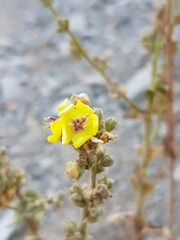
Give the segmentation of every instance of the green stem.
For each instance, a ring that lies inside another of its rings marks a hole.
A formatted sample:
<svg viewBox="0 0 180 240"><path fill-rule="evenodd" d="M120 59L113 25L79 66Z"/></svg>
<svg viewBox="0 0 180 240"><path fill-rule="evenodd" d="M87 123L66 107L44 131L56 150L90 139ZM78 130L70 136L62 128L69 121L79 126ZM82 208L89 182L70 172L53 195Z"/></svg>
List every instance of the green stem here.
<svg viewBox="0 0 180 240"><path fill-rule="evenodd" d="M111 78L105 73L103 69L102 69L94 63L88 55L85 49L84 49L79 41L74 34L70 29L67 29L66 31L67 33L73 41L73 42L77 44L78 47L81 51L83 56L86 60L92 67L94 69L105 79L108 86L109 87L111 86L113 82ZM119 97L123 97L123 98L126 102L127 103L133 108L134 108L139 111L142 112L142 108L141 110L137 105L124 94L121 93L120 90L116 89L116 93L119 93ZM51 6L48 6L55 18L61 18L61 17L57 11Z"/></svg>
<svg viewBox="0 0 180 240"><path fill-rule="evenodd" d="M162 34L160 33L159 33L156 38L155 43L155 51L152 56L152 71L151 82L151 86L153 90L156 84L156 80L157 68L157 64L160 50L160 46L162 38Z"/></svg>
<svg viewBox="0 0 180 240"><path fill-rule="evenodd" d="M91 167L90 172L90 188L93 189L96 187L96 174L97 162L96 155L95 158L94 165Z"/></svg>
<svg viewBox="0 0 180 240"><path fill-rule="evenodd" d="M152 143L156 138L159 131L160 124L162 119L162 114L158 114L157 119L157 121L154 128L150 137L150 142Z"/></svg>
<svg viewBox="0 0 180 240"><path fill-rule="evenodd" d="M142 146L142 158L140 166L141 173L145 178L148 164L148 159L150 147L150 139L149 141L150 135L151 117L152 103L152 99L148 99L147 108L147 115L145 116L144 123L144 128ZM137 240L141 240L142 239L140 235L140 233L143 227L144 218L143 214L144 210L144 198L145 198L143 182L139 187L139 188L136 195L136 207L135 211L136 227L135 239Z"/></svg>
<svg viewBox="0 0 180 240"><path fill-rule="evenodd" d="M80 231L83 237L83 239L81 240L84 240L86 238L87 230L87 218L86 220L88 212L87 207L84 207L81 211L81 220L80 227Z"/></svg>

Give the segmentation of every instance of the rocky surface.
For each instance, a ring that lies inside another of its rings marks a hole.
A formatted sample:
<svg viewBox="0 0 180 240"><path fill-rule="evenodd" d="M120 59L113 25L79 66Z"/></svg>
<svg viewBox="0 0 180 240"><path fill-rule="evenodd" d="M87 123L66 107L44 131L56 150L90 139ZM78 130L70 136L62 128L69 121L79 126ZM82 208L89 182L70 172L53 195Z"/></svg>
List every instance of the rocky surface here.
<svg viewBox="0 0 180 240"><path fill-rule="evenodd" d="M73 158L77 155L69 146L63 147L59 144L49 144L46 140L48 133L43 130L42 125L43 118L49 115L56 115L56 107L63 99L70 97L73 92L77 94L83 92L87 93L91 100L91 106L101 107L104 111L106 117L113 115L119 119L119 126L115 132L118 136L117 140L107 146L109 153L115 158L115 164L107 172L108 177L114 178L116 183L113 193L113 198L104 205L106 217L99 222L89 226L89 232L97 239L125 239L127 228L124 224L118 224L113 227L107 227L106 218L108 214L132 210L134 206L134 194L129 179L133 164L137 159L133 147L141 141L141 123L130 120L123 120L124 110L120 101L113 100L106 89L104 81L95 71L91 69L85 61L77 61L71 58L69 54L68 37L64 34L58 35L55 31L55 25L51 13L36 0L7 0L0 2L0 126L0 144L6 146L8 155L12 158L14 166L26 169L26 185L34 188L42 194L51 194L57 190L66 191L73 181L68 180L64 173L66 162ZM147 30L152 18L153 0L103 0L99 1L67 0L63 2L55 0L55 5L61 14L69 18L71 27L91 56L97 55L107 58L110 67L107 71L111 77L125 84L149 61L149 57L145 50L141 47L140 38ZM78 220L78 213L65 196L63 208L56 213L48 212L42 223L42 235L52 240L63 240L62 227L62 222L65 217L71 217ZM147 210L149 218L158 224L166 224L167 194L167 180L158 183L155 191L147 200ZM25 233L21 226L8 240L22 240ZM162 160L155 160L150 167L150 173L154 175L160 164L167 165ZM178 205L176 215L177 222L180 222ZM180 229L175 227L176 236L180 235ZM138 90L138 86L134 86L134 91ZM180 180L177 176L178 185ZM180 88L178 84L176 89Z"/></svg>

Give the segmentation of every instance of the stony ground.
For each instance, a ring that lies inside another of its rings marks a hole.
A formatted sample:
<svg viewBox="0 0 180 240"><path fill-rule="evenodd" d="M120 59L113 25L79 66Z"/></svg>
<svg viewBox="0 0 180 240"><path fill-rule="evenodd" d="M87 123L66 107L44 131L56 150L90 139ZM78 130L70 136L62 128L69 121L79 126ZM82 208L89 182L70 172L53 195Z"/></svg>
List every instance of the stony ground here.
<svg viewBox="0 0 180 240"><path fill-rule="evenodd" d="M95 71L91 69L85 61L77 61L71 58L69 54L68 37L64 34L58 35L55 31L55 26L51 13L35 0L8 0L0 2L0 114L0 145L6 146L8 154L12 159L14 165L26 170L27 187L29 185L43 194L51 194L58 190L65 190L73 183L64 175L65 163L76 156L70 146L63 147L59 144L52 145L46 142L47 132L43 131L42 124L43 118L49 115L56 115L56 107L63 99L70 97L73 92L77 94L83 92L87 93L91 100L91 106L101 107L104 111L106 117L113 115L119 119L119 126L115 132L118 136L117 140L107 146L109 153L115 158L115 164L107 172L108 177L115 179L115 186L112 199L104 204L105 216L100 222L89 226L89 232L97 239L107 240L112 239L130 239L126 235L127 231L125 224L118 224L114 227L107 227L106 218L108 214L132 210L134 206L134 194L129 179L133 164L137 158L132 147L141 141L141 123L123 119L124 110L120 101L113 100L106 89L104 81ZM105 57L109 63L108 74L122 83L126 83L135 73L149 61L149 57L146 52L140 45L140 36L145 33L152 18L154 0L107 0L95 1L72 0L60 1L55 0L55 5L61 14L69 18L71 27L90 54ZM42 235L52 240L63 240L62 229L62 220L66 217L78 218L78 214L65 196L63 208L57 213L48 212L42 224ZM149 219L158 224L166 224L167 192L167 181L163 180L158 184L155 191L147 200L147 210ZM154 174L161 164L166 165L165 161L157 160L150 165L150 174ZM9 240L23 240L24 232L20 226ZM176 219L180 223L180 209L177 205ZM180 235L180 229L175 227L176 236Z"/></svg>

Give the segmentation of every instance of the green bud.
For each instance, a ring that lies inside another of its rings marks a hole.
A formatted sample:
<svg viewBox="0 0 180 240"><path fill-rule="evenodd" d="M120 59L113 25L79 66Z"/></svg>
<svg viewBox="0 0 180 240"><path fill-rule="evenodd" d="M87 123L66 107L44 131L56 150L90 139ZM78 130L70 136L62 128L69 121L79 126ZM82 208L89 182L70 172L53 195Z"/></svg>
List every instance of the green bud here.
<svg viewBox="0 0 180 240"><path fill-rule="evenodd" d="M58 18L56 19L57 29L58 34L59 33L67 31L69 28L69 22L67 18Z"/></svg>
<svg viewBox="0 0 180 240"><path fill-rule="evenodd" d="M103 214L103 208L100 206L92 208L91 208L89 213L88 220L91 224L92 223L97 222L99 217Z"/></svg>
<svg viewBox="0 0 180 240"><path fill-rule="evenodd" d="M106 185L107 185L107 177L104 175L100 177L97 182L98 184L102 183Z"/></svg>
<svg viewBox="0 0 180 240"><path fill-rule="evenodd" d="M38 197L38 195L34 190L27 190L25 194L27 198L28 197L30 198L34 198Z"/></svg>
<svg viewBox="0 0 180 240"><path fill-rule="evenodd" d="M98 116L99 122L103 120L104 116L104 114L101 108L94 108L94 114L96 114Z"/></svg>
<svg viewBox="0 0 180 240"><path fill-rule="evenodd" d="M56 192L56 195L53 199L53 203L55 207L59 208L61 205L62 197L62 193L60 192Z"/></svg>
<svg viewBox="0 0 180 240"><path fill-rule="evenodd" d="M77 227L75 222L72 220L68 218L66 219L65 220L63 224L63 229L66 236L70 236L74 234L74 232L78 231L77 230Z"/></svg>
<svg viewBox="0 0 180 240"><path fill-rule="evenodd" d="M105 121L105 130L109 132L110 132L115 129L115 128L117 125L118 121L115 117L111 116Z"/></svg>
<svg viewBox="0 0 180 240"><path fill-rule="evenodd" d="M4 157L6 154L6 148L2 146L1 148L0 146L0 157Z"/></svg>
<svg viewBox="0 0 180 240"><path fill-rule="evenodd" d="M105 169L105 168L99 165L97 165L96 170L97 175L98 174L106 170Z"/></svg>
<svg viewBox="0 0 180 240"><path fill-rule="evenodd" d="M83 197L76 193L75 193L71 195L70 199L74 204L75 205L79 207L83 207L82 208L86 206L86 202L85 202Z"/></svg>
<svg viewBox="0 0 180 240"><path fill-rule="evenodd" d="M94 240L94 239L91 235L87 235L85 239L86 240Z"/></svg>
<svg viewBox="0 0 180 240"><path fill-rule="evenodd" d="M47 7L52 5L53 4L53 0L40 0L44 5L45 6Z"/></svg>
<svg viewBox="0 0 180 240"><path fill-rule="evenodd" d="M83 53L79 43L76 41L73 40L75 39L71 39L70 42L70 50L72 57L73 57L78 60L79 60L83 57L84 53Z"/></svg>
<svg viewBox="0 0 180 240"><path fill-rule="evenodd" d="M114 186L114 180L112 179L107 179L107 184L106 184L109 190L110 189L111 190Z"/></svg>
<svg viewBox="0 0 180 240"><path fill-rule="evenodd" d="M107 167L111 166L114 162L113 158L108 154L107 154L101 159L100 164L102 167Z"/></svg>
<svg viewBox="0 0 180 240"><path fill-rule="evenodd" d="M38 240L38 238L36 236L32 235L28 236L26 236L24 240Z"/></svg>
<svg viewBox="0 0 180 240"><path fill-rule="evenodd" d="M76 183L73 184L73 189L75 193L77 193L81 195L82 194L82 190L81 185L82 184Z"/></svg>
<svg viewBox="0 0 180 240"><path fill-rule="evenodd" d="M98 139L102 136L105 131L105 130L106 129L101 129L101 131L100 129L96 135L96 139L97 137ZM104 128L105 128L105 124L104 123ZM101 128L100 124L99 127L100 128Z"/></svg>

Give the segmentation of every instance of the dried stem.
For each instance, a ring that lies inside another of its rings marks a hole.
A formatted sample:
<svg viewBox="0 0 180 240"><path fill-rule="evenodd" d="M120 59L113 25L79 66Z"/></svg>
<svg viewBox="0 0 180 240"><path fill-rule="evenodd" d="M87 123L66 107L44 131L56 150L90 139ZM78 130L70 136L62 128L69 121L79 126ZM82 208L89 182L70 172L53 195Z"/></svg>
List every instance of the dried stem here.
<svg viewBox="0 0 180 240"><path fill-rule="evenodd" d="M173 98L173 61L172 54L173 56L172 47L172 0L167 0L167 5L166 9L167 17L167 23L166 29L167 27L166 34L166 47L167 67L167 75L168 93L168 97L169 103L167 107L167 132L169 148L172 153L173 153L174 136L173 115L173 108L172 104ZM169 217L168 222L170 233L170 240L173 239L173 235L172 231L174 218L174 181L173 177L174 165L174 158L172 154L169 154L169 206L168 208L169 212Z"/></svg>
<svg viewBox="0 0 180 240"><path fill-rule="evenodd" d="M152 99L149 99L147 105L147 114L144 120L144 129L142 145L142 160L140 166L141 170L141 174L146 175L146 173L148 162L148 158L150 146L150 130L151 120L150 122L151 113ZM141 238L140 233L143 227L144 217L143 218L144 206L144 199L145 197L144 192L143 185L140 185L136 195L136 207L135 211L136 227L136 234L135 239L137 240L141 240Z"/></svg>

